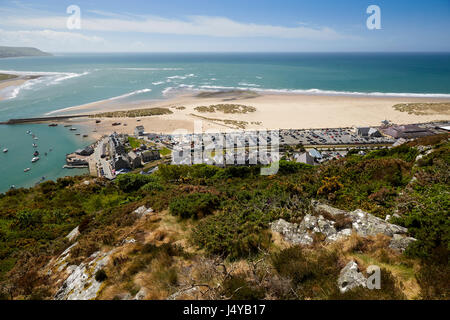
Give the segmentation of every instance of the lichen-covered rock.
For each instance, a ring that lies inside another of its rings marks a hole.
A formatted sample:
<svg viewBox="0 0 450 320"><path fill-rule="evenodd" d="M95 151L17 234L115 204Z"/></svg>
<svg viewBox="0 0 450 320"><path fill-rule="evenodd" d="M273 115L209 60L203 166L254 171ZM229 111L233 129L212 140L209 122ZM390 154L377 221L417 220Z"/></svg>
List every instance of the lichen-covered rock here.
<svg viewBox="0 0 450 320"><path fill-rule="evenodd" d="M186 290L181 290L176 292L168 297L167 300L178 300L179 298L183 298L183 297L192 295L198 292L198 287L195 286Z"/></svg>
<svg viewBox="0 0 450 320"><path fill-rule="evenodd" d="M147 292L145 288L141 288L138 292L133 299L134 300L144 300L147 294Z"/></svg>
<svg viewBox="0 0 450 320"><path fill-rule="evenodd" d="M416 240L413 238L405 237L407 230L406 228L393 224L372 215L359 209L351 212L347 212L315 201L311 203L318 216L307 214L299 224L290 223L282 219L276 221L271 224L272 231L280 233L285 240L294 244L309 245L313 243L313 234L319 233L324 235L325 242L332 242L344 239L349 236L354 232L362 237L374 236L381 234L391 237L395 236L395 240L393 239L391 248L399 251L403 251L411 241ZM322 214L329 216L333 219L340 217L351 221L351 225L341 231L335 227L336 222L325 218Z"/></svg>
<svg viewBox="0 0 450 320"><path fill-rule="evenodd" d="M149 214L153 212L153 210L152 208L148 208L144 206L142 206L138 208L132 212L137 215L138 218L142 218L144 216Z"/></svg>
<svg viewBox="0 0 450 320"><path fill-rule="evenodd" d="M338 280L338 287L342 294L357 287L366 287L367 283L367 279L364 276L359 270L357 263L354 261L350 261L341 271Z"/></svg>
<svg viewBox="0 0 450 320"><path fill-rule="evenodd" d="M67 236L66 234L66 238L70 241L72 241L76 239L80 234L79 230L79 226L78 226L72 230Z"/></svg>
<svg viewBox="0 0 450 320"><path fill-rule="evenodd" d="M416 239L414 238L401 235L395 233L389 244L389 247L394 250L401 252L403 252L407 249L410 244L416 241Z"/></svg>
<svg viewBox="0 0 450 320"><path fill-rule="evenodd" d="M316 200L312 200L312 202L311 203L314 210L316 212L320 214L322 211L327 213L333 216L344 214L347 214L347 212L343 210L336 208L320 202Z"/></svg>
<svg viewBox="0 0 450 320"><path fill-rule="evenodd" d="M272 231L280 233L285 240L294 244L309 245L313 243L313 238L305 231L300 229L299 225L297 224L290 223L282 219L280 219L270 224Z"/></svg>
<svg viewBox="0 0 450 320"><path fill-rule="evenodd" d="M89 257L89 262L85 263L83 262L77 266L70 266L65 269L70 274L69 275L55 295L55 300L91 300L96 298L102 283L95 279L96 272L105 267L113 250L105 253L98 251L93 254Z"/></svg>
<svg viewBox="0 0 450 320"><path fill-rule="evenodd" d="M407 229L403 227L397 225L391 224L381 219L359 209L356 210L348 213L347 217L351 218L352 222L352 227L357 233L359 235L363 237L371 236L375 236L378 234L383 234L392 238L394 234L407 234Z"/></svg>

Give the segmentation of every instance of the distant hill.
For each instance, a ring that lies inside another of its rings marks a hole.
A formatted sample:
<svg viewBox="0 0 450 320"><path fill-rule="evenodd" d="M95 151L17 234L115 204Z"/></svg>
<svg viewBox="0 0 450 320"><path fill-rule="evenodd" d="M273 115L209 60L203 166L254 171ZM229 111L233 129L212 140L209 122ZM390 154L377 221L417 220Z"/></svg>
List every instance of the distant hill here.
<svg viewBox="0 0 450 320"><path fill-rule="evenodd" d="M51 54L42 51L36 48L28 47L12 47L0 46L0 58L15 57L37 56L51 56Z"/></svg>

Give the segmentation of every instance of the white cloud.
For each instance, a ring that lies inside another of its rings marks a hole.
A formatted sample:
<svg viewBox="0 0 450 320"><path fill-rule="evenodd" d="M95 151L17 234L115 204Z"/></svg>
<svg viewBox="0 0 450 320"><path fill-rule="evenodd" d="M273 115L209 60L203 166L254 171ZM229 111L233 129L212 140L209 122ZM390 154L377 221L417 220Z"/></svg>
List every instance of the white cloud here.
<svg viewBox="0 0 450 320"><path fill-rule="evenodd" d="M82 30L95 31L118 32L130 32L156 34L188 35L222 37L263 37L295 39L333 40L345 37L332 29L327 27L313 28L302 25L291 27L238 22L225 17L195 16L190 16L183 20L179 19L169 19L161 17L151 16L140 18L130 19L124 16L118 16L108 13L108 17L98 18L87 17L82 13L82 17L81 24ZM61 17L50 16L46 17L7 18L1 23L10 26L16 26L34 28L56 29L61 30L66 28L66 23L67 17ZM100 12L105 16L107 14Z"/></svg>
<svg viewBox="0 0 450 320"><path fill-rule="evenodd" d="M38 46L42 49L52 51L71 50L75 48L89 47L89 45L96 45L105 43L105 39L95 36L87 36L80 33L49 30L17 30L13 31L0 29L0 41L2 45L25 46Z"/></svg>

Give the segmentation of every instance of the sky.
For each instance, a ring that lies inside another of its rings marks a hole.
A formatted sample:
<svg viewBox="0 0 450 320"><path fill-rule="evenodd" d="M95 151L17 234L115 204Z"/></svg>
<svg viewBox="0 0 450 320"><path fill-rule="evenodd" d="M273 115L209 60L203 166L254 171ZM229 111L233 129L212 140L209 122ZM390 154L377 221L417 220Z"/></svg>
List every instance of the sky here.
<svg viewBox="0 0 450 320"><path fill-rule="evenodd" d="M85 0L58 0L18 1L0 0L0 45L13 46L31 46L50 52L344 52L450 52L450 0L389 0L385 1L377 0L316 0L312 1L294 0L131 0L124 1ZM368 29L367 22L374 12L367 13L367 8L375 4L380 10L380 29ZM68 10L71 5L79 8L80 16L78 21L76 12Z"/></svg>

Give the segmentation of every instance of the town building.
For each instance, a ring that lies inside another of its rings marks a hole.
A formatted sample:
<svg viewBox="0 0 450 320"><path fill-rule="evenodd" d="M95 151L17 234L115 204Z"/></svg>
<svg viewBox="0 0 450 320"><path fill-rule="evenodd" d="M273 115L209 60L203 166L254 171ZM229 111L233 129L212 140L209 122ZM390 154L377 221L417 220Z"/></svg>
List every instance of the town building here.
<svg viewBox="0 0 450 320"><path fill-rule="evenodd" d="M161 158L158 150L148 150L141 153L142 159L143 162L146 163L151 161L158 160Z"/></svg>
<svg viewBox="0 0 450 320"><path fill-rule="evenodd" d="M304 163L310 165L314 165L315 163L314 159L310 154L309 152L306 152L302 153L294 155L296 162L300 163Z"/></svg>
<svg viewBox="0 0 450 320"><path fill-rule="evenodd" d="M408 138L406 139L423 137L426 136L434 134L429 130L425 128L422 128L417 125L410 124L412 125L391 126L386 128L381 129L383 133L397 139L400 138Z"/></svg>
<svg viewBox="0 0 450 320"><path fill-rule="evenodd" d="M116 171L118 170L125 169L130 169L131 167L131 166L127 158L122 155L116 155L113 160L113 166Z"/></svg>
<svg viewBox="0 0 450 320"><path fill-rule="evenodd" d="M131 168L134 169L135 169L142 166L142 160L141 156L132 151L128 153L128 156Z"/></svg>
<svg viewBox="0 0 450 320"><path fill-rule="evenodd" d="M137 137L143 136L144 134L144 127L141 125L137 126L136 126L134 131L134 135Z"/></svg>
<svg viewBox="0 0 450 320"><path fill-rule="evenodd" d="M83 149L79 149L75 151L76 154L82 156L88 156L94 153L94 150L92 146L89 146Z"/></svg>

